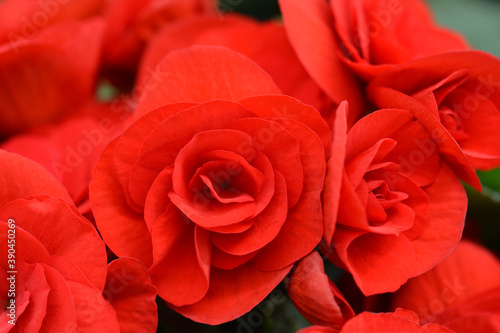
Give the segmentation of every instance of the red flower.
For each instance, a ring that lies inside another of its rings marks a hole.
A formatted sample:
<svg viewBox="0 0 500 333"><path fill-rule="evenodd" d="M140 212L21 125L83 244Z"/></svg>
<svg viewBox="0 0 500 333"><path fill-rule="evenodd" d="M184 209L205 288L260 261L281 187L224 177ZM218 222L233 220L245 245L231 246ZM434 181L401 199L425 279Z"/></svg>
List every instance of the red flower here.
<svg viewBox="0 0 500 333"><path fill-rule="evenodd" d="M317 80L323 78L323 83L327 84L326 78L319 76L323 70L324 76L328 73L344 73L344 64L365 81L369 81L393 66L410 60L437 53L468 49L467 44L459 35L436 26L424 1L418 0L340 0L327 2L323 0L313 0L306 2L298 0L280 0L284 21L292 43L305 66ZM324 47L328 50L319 50ZM313 48L307 46L317 45Z"/></svg>
<svg viewBox="0 0 500 333"><path fill-rule="evenodd" d="M468 51L442 54L424 58L397 66L374 80L368 89L370 97L379 108L394 107L410 110L433 135L440 146L442 153L446 154L449 146L458 143L473 166L478 169L492 169L500 166L500 103L500 61L492 55L478 51Z"/></svg>
<svg viewBox="0 0 500 333"><path fill-rule="evenodd" d="M393 313L376 313L364 312L347 321L340 331L329 327L319 326L313 326L300 330L299 333L351 333L368 332L379 333L394 332L417 333L453 333L453 331L439 325L433 323L422 326L418 325L418 316L411 311L399 308Z"/></svg>
<svg viewBox="0 0 500 333"><path fill-rule="evenodd" d="M392 307L403 306L418 313L422 322L436 322L457 332L497 332L500 328L500 261L491 253L479 246L467 241L462 241L452 253L441 263L428 272L410 280L395 294Z"/></svg>
<svg viewBox="0 0 500 333"><path fill-rule="evenodd" d="M351 273L358 286L365 295L394 291L410 278L429 270L449 254L461 238L467 203L465 191L454 172L440 156L429 132L406 110L379 110L361 119L346 134L345 103L337 111L334 142L330 159L328 163L324 199L325 225L325 241L331 248L323 249L333 262ZM460 156L461 152L457 147L456 155Z"/></svg>
<svg viewBox="0 0 500 333"><path fill-rule="evenodd" d="M0 101L2 108L0 115L0 138L40 125L59 120L71 112L75 106L86 102L93 96L95 80L99 57L102 30L103 26L101 21L96 20L81 22L69 22L51 26L41 31L35 38L2 45L0 51Z"/></svg>
<svg viewBox="0 0 500 333"><path fill-rule="evenodd" d="M103 332L120 332L120 327L134 327L125 321L123 324L118 322L117 313L102 294L106 283L106 273L107 269L105 245L90 222L84 219L70 202L71 200L61 184L41 166L20 156L0 150L0 162L2 166L0 197L0 276L3 282L0 286L3 314L0 320L0 331L7 332L15 327L20 330L30 332L82 331ZM142 320L135 327L145 325L151 333L156 329L156 320L155 289L151 284L143 267L128 263L134 270L134 290L122 290L120 297L135 300L133 306L126 308L117 304L116 309L123 312L118 317L126 317L132 308L143 308L144 314L143 320L154 324L144 324ZM111 274L117 266L127 264L126 260L120 263L112 263L108 269ZM134 293L141 295L133 298Z"/></svg>
<svg viewBox="0 0 500 333"><path fill-rule="evenodd" d="M246 56L254 61L271 76L284 94L297 98L306 104L312 105L323 114L326 119L330 118L334 110L331 101L313 81L300 63L289 42L283 26L273 21L261 22L246 16L235 14L226 14L219 16L208 16L194 15L177 21L165 27L150 42L142 60L138 77L139 84L146 83L155 74L153 70L165 55L174 50L186 48L195 45L210 45L225 46Z"/></svg>
<svg viewBox="0 0 500 333"><path fill-rule="evenodd" d="M161 85L150 91L138 107L140 118L127 130L107 147L95 170L91 188L91 200L99 231L111 249L119 256L135 256L150 266L149 273L161 296L178 312L196 321L217 324L237 318L257 304L283 279L295 262L310 252L320 241L322 234L321 194L325 173L325 156L331 141L331 132L317 111L290 97L265 95L279 92L268 75L242 55L221 47L197 47L170 53L157 68L166 76Z"/></svg>

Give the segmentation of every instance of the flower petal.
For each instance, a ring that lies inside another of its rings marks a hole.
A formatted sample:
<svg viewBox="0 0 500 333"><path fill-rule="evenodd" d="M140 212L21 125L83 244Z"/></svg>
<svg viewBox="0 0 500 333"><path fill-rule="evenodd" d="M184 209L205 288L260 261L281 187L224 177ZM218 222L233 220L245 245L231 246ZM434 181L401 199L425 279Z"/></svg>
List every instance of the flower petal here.
<svg viewBox="0 0 500 333"><path fill-rule="evenodd" d="M146 92L144 97L137 106L137 113L142 113L168 103L185 102L205 102L218 99L236 101L251 96L263 94L279 94L280 90L276 86L270 76L249 59L242 55L223 47L207 46L195 46L188 49L170 52L157 66L157 70L162 78L161 84Z"/></svg>
<svg viewBox="0 0 500 333"><path fill-rule="evenodd" d="M489 292L500 284L500 261L491 253L484 248L469 241L461 241L451 254L431 270L410 280L397 291L392 302L392 307L402 307L416 312L422 320L435 321L435 316L449 308L462 304L469 306L471 298L484 292Z"/></svg>
<svg viewBox="0 0 500 333"><path fill-rule="evenodd" d="M42 243L50 255L64 256L70 259L77 265L96 288L102 289L105 282L106 255L104 243L90 222L86 220L78 213L71 209L68 204L59 199L45 196L37 196L30 200L20 199L8 204L1 209L0 219L10 217L16 221L16 225L22 228L35 237ZM47 221L50 221L50 228L47 228Z"/></svg>
<svg viewBox="0 0 500 333"><path fill-rule="evenodd" d="M156 297L156 289L152 284L150 279L142 263L134 259L125 257L112 261L108 266L108 271L106 281L106 285L103 291L103 295L106 300L110 302L116 313L121 332L130 332L143 330L147 332L152 332L156 330L158 321L157 308L155 301Z"/></svg>
<svg viewBox="0 0 500 333"><path fill-rule="evenodd" d="M206 295L199 302L182 307L171 306L174 310L195 321L212 325L216 325L236 319L249 311L260 302L273 290L292 268L291 265L280 270L267 272L260 271L250 264L246 264L232 270L223 270L215 268L211 269L211 276L210 287Z"/></svg>
<svg viewBox="0 0 500 333"><path fill-rule="evenodd" d="M152 262L152 248L151 237L146 224L142 215L131 209L128 205L122 188L113 169L113 156L118 138L110 143L101 156L101 158L94 170L93 179L90 185L90 198L97 227L102 237L113 252L119 256L129 256L134 257L142 261L148 268Z"/></svg>
<svg viewBox="0 0 500 333"><path fill-rule="evenodd" d="M238 102L259 117L270 119L286 119L295 120L307 126L317 134L321 140L325 149L325 155L328 155L331 145L332 135L327 123L323 120L317 110L289 96L281 95L265 95L250 97Z"/></svg>
<svg viewBox="0 0 500 333"><path fill-rule="evenodd" d="M0 150L0 165L2 165L2 171L0 179L0 208L9 202L14 200L32 195L38 195L45 194L60 198L68 202L72 202L71 198L64 187L56 179L56 178L40 165L28 159L15 154Z"/></svg>
<svg viewBox="0 0 500 333"><path fill-rule="evenodd" d="M412 243L415 249L415 253L417 261L415 267L416 273L420 274L427 271L433 267L449 254L455 247L461 239L467 208L467 197L464 189L461 183L447 164L442 163L441 169L434 183L424 189L429 199L429 215L426 226L423 231Z"/></svg>
<svg viewBox="0 0 500 333"><path fill-rule="evenodd" d="M347 139L347 118L348 106L347 102L342 102L337 109L335 120L333 127L333 142L327 163L327 167L325 183L325 189L323 195L324 232L324 239L327 245L330 246L335 229L340 204L341 190L341 184L343 173L345 158L345 147Z"/></svg>
<svg viewBox="0 0 500 333"><path fill-rule="evenodd" d="M208 232L201 230L191 222L171 203L166 212L157 219L152 226L152 234L154 254L154 264L148 272L154 284L158 289L159 296L169 303L179 306L195 303L204 297L209 287L210 271L211 244L207 236Z"/></svg>
<svg viewBox="0 0 500 333"><path fill-rule="evenodd" d="M337 105L346 99L352 108L348 118L348 123L352 124L365 112L363 99L361 95L359 84L347 67L343 63L338 55L340 51L339 44L333 29L333 17L328 4L322 0L311 0L307 2L299 0L279 0L280 6L289 39L303 65L314 80Z"/></svg>

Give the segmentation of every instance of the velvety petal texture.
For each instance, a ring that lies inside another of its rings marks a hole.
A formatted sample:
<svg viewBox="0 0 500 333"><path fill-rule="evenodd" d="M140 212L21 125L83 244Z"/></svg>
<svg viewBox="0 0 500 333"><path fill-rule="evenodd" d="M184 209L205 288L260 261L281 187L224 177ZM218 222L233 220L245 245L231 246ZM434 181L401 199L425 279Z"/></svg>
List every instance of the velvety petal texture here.
<svg viewBox="0 0 500 333"><path fill-rule="evenodd" d="M120 332L133 332L137 331L154 332L158 324L157 308L155 300L157 294L156 289L152 284L144 266L136 259L124 257L113 261L108 265L107 269L106 284L102 293L104 297L111 305L115 311L120 328Z"/></svg>
<svg viewBox="0 0 500 333"><path fill-rule="evenodd" d="M103 22L99 19L93 19L88 21L63 23L49 27L43 30L33 38L26 40L22 40L0 46L0 79L2 83L0 91L0 102L2 106L2 112L0 116L0 137L4 137L36 126L59 120L69 113L75 105L82 104L92 96L94 87L94 82L99 60ZM73 88L66 92L68 85ZM63 95L60 91L66 91Z"/></svg>
<svg viewBox="0 0 500 333"><path fill-rule="evenodd" d="M465 50L469 48L462 37L450 31L437 27L423 1L360 0L356 1L342 0L328 3L318 0L311 1L307 3L295 0L280 0L280 5L291 42L304 65L325 91L335 93L335 87L341 88L337 93L343 91L339 77L350 78L345 74L350 71L368 82L394 65L424 56L449 51ZM354 102L348 98L349 103Z"/></svg>
<svg viewBox="0 0 500 333"><path fill-rule="evenodd" d="M135 111L140 115L165 104L183 102L203 102L218 99L237 101L250 96L265 94L279 94L280 90L275 84L271 77L254 63L244 56L240 54L222 47L209 47L195 46L187 50L173 51L160 62L155 68L157 74L150 78L145 90L144 95ZM197 80L189 80L195 76ZM241 80L242 76L246 80Z"/></svg>
<svg viewBox="0 0 500 333"><path fill-rule="evenodd" d="M393 297L393 307L404 307L418 313L422 322L436 322L457 332L466 332L471 330L474 325L480 331L489 332L500 327L500 309L498 305L500 300L500 261L491 253L484 248L469 241L464 240L460 242L454 251L443 261L427 273L409 280Z"/></svg>
<svg viewBox="0 0 500 333"><path fill-rule="evenodd" d="M337 154L332 154L328 163L327 180L324 201L326 215L325 230L335 230L332 237L326 232L326 244L332 244L323 251L330 259L351 273L359 288L366 295L395 291L410 278L419 275L433 267L449 254L461 238L467 206L467 199L463 187L451 168L440 157L436 144L425 127L406 110L377 110L360 120L346 133L335 133L333 147L346 147L336 149ZM335 128L345 129L345 110L337 113ZM341 180L336 182L327 181L332 178ZM337 170L342 168L342 174Z"/></svg>
<svg viewBox="0 0 500 333"><path fill-rule="evenodd" d="M214 325L232 320L247 312L265 298L290 271L294 263L312 251L319 243L323 234L321 195L324 185L326 158L330 150L331 133L319 112L291 97L274 95L278 90L268 75L249 59L226 48L199 46L168 54L158 66L166 73L162 84L150 92L139 105L140 117L120 136L107 147L95 170L91 190L91 199L98 227L103 238L118 256L132 256L143 260L159 295L176 311L193 320Z"/></svg>
<svg viewBox="0 0 500 333"><path fill-rule="evenodd" d="M26 157L42 165L58 179L65 187L82 214L88 213L90 209L88 194L88 189L92 171L103 150L113 137L122 132L127 115L122 113L114 112L110 103L104 104L90 103L79 109L76 115L57 125L39 127L30 132L13 136L1 144L0 148Z"/></svg>
<svg viewBox="0 0 500 333"><path fill-rule="evenodd" d="M62 199L71 203L71 198L62 184L58 182L56 178L37 163L19 155L2 150L0 150L0 163L2 166L2 176L0 179L0 208L6 204L14 200L34 195L48 195Z"/></svg>
<svg viewBox="0 0 500 333"><path fill-rule="evenodd" d="M351 106L351 114L349 118L349 124L351 125L366 112L365 105L360 83L345 65L339 56L340 51L338 41L334 29L334 21L329 4L321 0L313 0L306 2L298 0L280 0L279 2L285 27L291 44L304 67L315 81L327 95L338 105L346 99Z"/></svg>
<svg viewBox="0 0 500 333"><path fill-rule="evenodd" d="M411 311L400 308L393 313L376 313L364 312L349 320L344 326L340 332L343 333L368 332L385 332L432 333L452 333L452 331L442 326L435 324L429 324L422 326L419 325L417 315Z"/></svg>
<svg viewBox="0 0 500 333"><path fill-rule="evenodd" d="M324 117L329 118L333 111L332 102L312 79L303 68L289 42L283 25L273 21L260 22L247 16L229 12L215 16L200 15L185 17L163 28L149 44L140 65L137 85L145 85L152 76L158 78L161 74L155 68L165 55L172 51L189 47L195 45L215 45L227 47L248 57L254 61L271 76L283 93L296 98L305 103L313 106L322 113Z"/></svg>

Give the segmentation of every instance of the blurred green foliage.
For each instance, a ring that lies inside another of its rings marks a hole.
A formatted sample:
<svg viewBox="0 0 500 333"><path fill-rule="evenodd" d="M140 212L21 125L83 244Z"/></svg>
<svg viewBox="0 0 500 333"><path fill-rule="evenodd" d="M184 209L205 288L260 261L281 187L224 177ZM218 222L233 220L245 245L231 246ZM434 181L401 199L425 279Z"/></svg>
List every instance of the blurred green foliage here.
<svg viewBox="0 0 500 333"><path fill-rule="evenodd" d="M500 1L494 0L427 0L432 7L436 20L442 25L457 31L463 34L469 42L473 48L486 51L500 57Z"/></svg>

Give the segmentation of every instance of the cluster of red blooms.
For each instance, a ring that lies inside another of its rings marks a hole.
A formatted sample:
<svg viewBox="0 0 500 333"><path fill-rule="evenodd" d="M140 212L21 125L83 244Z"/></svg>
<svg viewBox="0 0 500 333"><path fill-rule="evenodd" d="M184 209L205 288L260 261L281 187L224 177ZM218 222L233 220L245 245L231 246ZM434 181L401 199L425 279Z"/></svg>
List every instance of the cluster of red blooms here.
<svg viewBox="0 0 500 333"><path fill-rule="evenodd" d="M220 12L214 0L5 0L0 3L0 268L0 332L155 332L158 324L157 295L178 313L197 322L216 325L239 318L259 304L283 281L294 305L313 325L300 332L500 332L500 260L479 245L461 240L468 200L461 181L480 189L476 171L500 168L500 60L486 53L472 50L458 34L436 26L423 0L279 0L283 21L260 22L238 14ZM355 312L346 298L324 271L326 260L349 273L365 304ZM388 307L381 313L375 305L383 293Z"/></svg>

